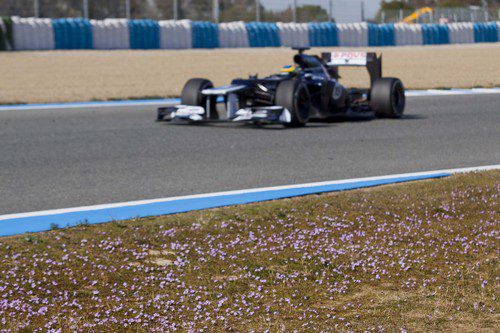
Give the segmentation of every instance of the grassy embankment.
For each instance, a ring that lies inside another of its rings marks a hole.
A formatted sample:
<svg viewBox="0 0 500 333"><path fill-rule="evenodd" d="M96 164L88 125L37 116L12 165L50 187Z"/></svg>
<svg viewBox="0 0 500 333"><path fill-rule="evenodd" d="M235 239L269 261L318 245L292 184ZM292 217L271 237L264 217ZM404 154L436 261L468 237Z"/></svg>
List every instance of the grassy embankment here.
<svg viewBox="0 0 500 333"><path fill-rule="evenodd" d="M442 179L298 198L161 217L91 226L87 225L0 239L0 322L4 329L60 328L64 330L131 331L206 329L210 331L289 331L402 330L495 331L499 326L498 311L498 255L500 170Z"/></svg>

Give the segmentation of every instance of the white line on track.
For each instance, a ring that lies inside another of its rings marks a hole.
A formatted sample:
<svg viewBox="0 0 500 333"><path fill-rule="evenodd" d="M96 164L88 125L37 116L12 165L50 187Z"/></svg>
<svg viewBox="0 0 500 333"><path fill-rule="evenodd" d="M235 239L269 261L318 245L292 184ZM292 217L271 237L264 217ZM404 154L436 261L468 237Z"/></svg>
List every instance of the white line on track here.
<svg viewBox="0 0 500 333"><path fill-rule="evenodd" d="M76 212L100 210L104 209L124 207L129 207L148 204L199 198L207 198L224 196L242 194L270 191L293 189L352 183L379 180L385 180L396 179L404 177L416 177L437 174L449 174L473 172L500 169L500 164L495 165L437 170L421 172L387 175L383 176L369 177L329 181L291 185L268 187L219 192L193 195L134 201L106 204L50 210L22 213L0 215L0 220L4 220L31 217L53 215Z"/></svg>
<svg viewBox="0 0 500 333"><path fill-rule="evenodd" d="M500 93L500 88L475 88L471 89L448 89L450 90L442 89L416 90L409 90L404 93L408 97L413 97L436 96L440 96L463 95L473 95L492 94L496 94Z"/></svg>

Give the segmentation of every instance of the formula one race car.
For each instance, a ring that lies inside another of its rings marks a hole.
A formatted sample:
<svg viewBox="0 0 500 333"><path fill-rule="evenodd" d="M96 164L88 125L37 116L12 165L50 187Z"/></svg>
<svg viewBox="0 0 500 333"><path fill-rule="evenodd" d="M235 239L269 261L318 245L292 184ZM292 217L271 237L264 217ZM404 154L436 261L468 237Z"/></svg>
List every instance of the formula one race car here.
<svg viewBox="0 0 500 333"><path fill-rule="evenodd" d="M353 52L334 52L322 53L321 57L304 54L305 48L297 48L298 52L293 59L295 65L283 67L280 73L263 78L251 76L247 79L234 79L230 85L215 88L209 80L198 78L190 79L184 86L181 96L181 105L159 108L157 117L158 121L183 120L194 122L218 121L243 122L252 122L256 124L267 124L278 123L288 127L304 126L311 119L326 119L339 115L348 115L358 113L367 114L371 113L378 117L401 118L405 107L405 93L403 83L397 78L382 78L382 60L375 53ZM371 82L370 89L347 89L338 82L340 66L363 66L367 68ZM227 115L220 118L219 113Z"/></svg>

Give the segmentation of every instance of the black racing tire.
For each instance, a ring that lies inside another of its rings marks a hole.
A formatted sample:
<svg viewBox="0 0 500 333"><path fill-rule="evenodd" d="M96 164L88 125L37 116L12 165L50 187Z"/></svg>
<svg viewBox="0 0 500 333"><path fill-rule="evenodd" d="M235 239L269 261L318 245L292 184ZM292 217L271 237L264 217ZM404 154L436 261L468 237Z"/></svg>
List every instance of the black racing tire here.
<svg viewBox="0 0 500 333"><path fill-rule="evenodd" d="M405 92L403 82L396 78L380 78L382 79L375 80L371 87L370 98L370 105L376 116L383 118L401 118L404 112L405 106Z"/></svg>
<svg viewBox="0 0 500 333"><path fill-rule="evenodd" d="M199 78L194 78L187 81L182 90L181 95L181 105L200 106L206 108L206 103L207 97L201 94L202 90L210 88L213 88L213 83L207 79ZM216 102L215 98L212 98L210 106L210 119L218 119L218 114L216 110Z"/></svg>
<svg viewBox="0 0 500 333"><path fill-rule="evenodd" d="M284 127L301 127L305 125L309 119L310 114L311 100L309 91L306 84L297 80L292 79L292 80L283 81L277 86L275 100L275 105L284 107L291 113L291 123L284 123Z"/></svg>

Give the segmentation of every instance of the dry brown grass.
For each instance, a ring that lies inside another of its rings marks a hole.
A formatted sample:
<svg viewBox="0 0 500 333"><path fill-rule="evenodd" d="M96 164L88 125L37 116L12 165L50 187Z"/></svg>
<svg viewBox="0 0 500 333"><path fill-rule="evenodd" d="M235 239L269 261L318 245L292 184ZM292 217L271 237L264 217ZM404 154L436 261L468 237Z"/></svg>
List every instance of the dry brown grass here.
<svg viewBox="0 0 500 333"><path fill-rule="evenodd" d="M4 330L83 332L152 331L273 332L498 332L499 322L499 210L500 170L449 177L426 182L417 182L296 198L98 225L83 225L73 228L0 238L0 322Z"/></svg>
<svg viewBox="0 0 500 333"><path fill-rule="evenodd" d="M266 75L277 71L282 65L290 63L293 51L286 49L267 48L269 49L238 49L151 51L70 51L0 53L0 103L39 102L60 102L152 97L178 96L185 81L192 77L205 77L213 80L215 84L224 84L236 77L244 77L250 74ZM384 75L400 77L409 89L430 88L464 88L480 86L500 86L500 44L484 44L480 45L379 48L370 49L384 54ZM367 73L358 69L345 72L343 82L349 86L360 86L367 82ZM326 49L314 49L310 52L317 53Z"/></svg>

